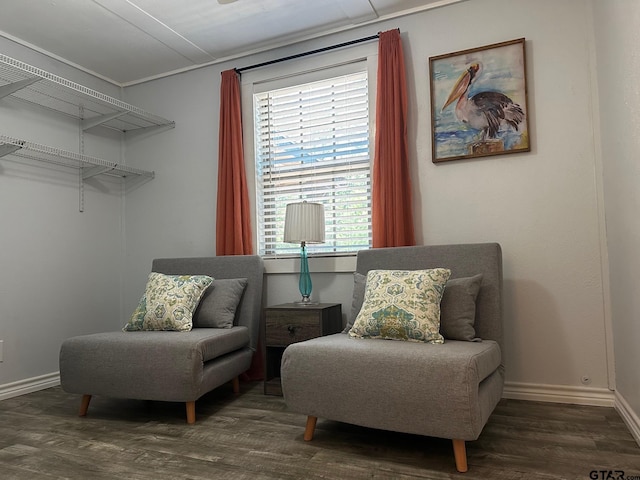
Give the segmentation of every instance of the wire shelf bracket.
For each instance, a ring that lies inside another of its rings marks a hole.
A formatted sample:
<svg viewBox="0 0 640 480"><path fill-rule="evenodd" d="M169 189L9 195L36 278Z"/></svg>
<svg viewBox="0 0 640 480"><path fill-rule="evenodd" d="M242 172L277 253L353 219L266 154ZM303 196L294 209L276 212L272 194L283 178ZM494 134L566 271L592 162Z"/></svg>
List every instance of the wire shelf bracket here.
<svg viewBox="0 0 640 480"><path fill-rule="evenodd" d="M26 78L23 80L10 83L4 85L0 87L0 98L3 98L25 88L30 85L40 80L40 78L34 77Z"/></svg>

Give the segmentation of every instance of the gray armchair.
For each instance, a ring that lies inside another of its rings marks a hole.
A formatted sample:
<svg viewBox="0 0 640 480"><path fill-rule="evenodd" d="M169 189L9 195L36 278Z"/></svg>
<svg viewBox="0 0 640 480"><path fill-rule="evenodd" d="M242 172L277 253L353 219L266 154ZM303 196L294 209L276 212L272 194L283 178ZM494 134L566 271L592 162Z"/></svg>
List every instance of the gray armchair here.
<svg viewBox="0 0 640 480"><path fill-rule="evenodd" d="M234 392L239 392L239 375L248 370L257 347L262 302L264 266L260 256L222 256L220 257L160 259L153 260L152 270L164 274L210 275L216 280L243 278L248 280L237 308L233 325L229 328L194 327L191 331L183 332L150 331L128 332L120 331L73 337L63 341L60 353L60 375L62 388L67 392L82 394L80 416L86 415L92 395L148 400L186 402L187 423L195 423L195 401L204 394L232 380ZM217 308L215 304L206 305L207 300L204 296L193 317L194 325L198 325L198 315L204 315L203 309Z"/></svg>
<svg viewBox="0 0 640 480"><path fill-rule="evenodd" d="M471 244L373 249L360 251L357 260L357 272L364 274L373 269L396 269L411 270L442 267L450 269L452 273L450 281L483 274L475 302L475 341L448 339L437 345L404 341L352 338L346 333L335 334L289 345L283 355L281 369L282 390L286 403L291 410L308 415L304 439L312 440L318 417L379 429L452 439L456 467L459 472L467 471L466 442L477 439L502 395L504 376L502 348L502 251L498 244ZM354 305L361 304L363 292L354 288Z"/></svg>

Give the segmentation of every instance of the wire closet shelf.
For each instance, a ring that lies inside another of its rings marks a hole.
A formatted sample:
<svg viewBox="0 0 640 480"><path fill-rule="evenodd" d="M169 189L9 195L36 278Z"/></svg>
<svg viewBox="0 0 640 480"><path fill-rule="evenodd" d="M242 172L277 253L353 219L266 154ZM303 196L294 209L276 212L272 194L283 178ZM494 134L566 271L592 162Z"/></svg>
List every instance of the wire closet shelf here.
<svg viewBox="0 0 640 480"><path fill-rule="evenodd" d="M7 56L0 53L0 99L10 95L17 99L51 109L80 119L84 130L100 125L123 132L134 130L163 127L170 128L176 126L174 122L156 115L112 97Z"/></svg>
<svg viewBox="0 0 640 480"><path fill-rule="evenodd" d="M124 178L132 176L154 178L154 172L142 170L91 156L68 151L19 139L0 134L0 158L8 155L12 155L51 164L77 169L82 169L82 177L85 180L101 174Z"/></svg>

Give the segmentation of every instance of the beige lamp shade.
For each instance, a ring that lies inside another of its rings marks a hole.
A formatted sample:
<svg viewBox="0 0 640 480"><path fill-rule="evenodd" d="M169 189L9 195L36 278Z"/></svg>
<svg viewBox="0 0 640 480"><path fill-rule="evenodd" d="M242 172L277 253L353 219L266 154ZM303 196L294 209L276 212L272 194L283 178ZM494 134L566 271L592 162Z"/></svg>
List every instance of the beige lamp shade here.
<svg viewBox="0 0 640 480"><path fill-rule="evenodd" d="M305 202L294 203L286 205L284 233L284 242L291 243L300 243L304 242L308 244L319 243L324 243L325 239L325 224L324 205L317 203Z"/></svg>

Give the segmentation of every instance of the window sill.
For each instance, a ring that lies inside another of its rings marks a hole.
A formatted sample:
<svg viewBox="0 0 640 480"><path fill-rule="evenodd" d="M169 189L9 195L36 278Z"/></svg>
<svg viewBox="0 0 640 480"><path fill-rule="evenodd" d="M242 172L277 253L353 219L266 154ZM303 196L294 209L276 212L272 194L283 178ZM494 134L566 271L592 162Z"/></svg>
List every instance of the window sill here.
<svg viewBox="0 0 640 480"><path fill-rule="evenodd" d="M308 257L309 269L311 273L337 273L346 272L351 273L355 271L356 265L356 254L351 255L319 257ZM286 274L299 273L300 269L300 261L299 256L287 258L264 258L265 274Z"/></svg>

